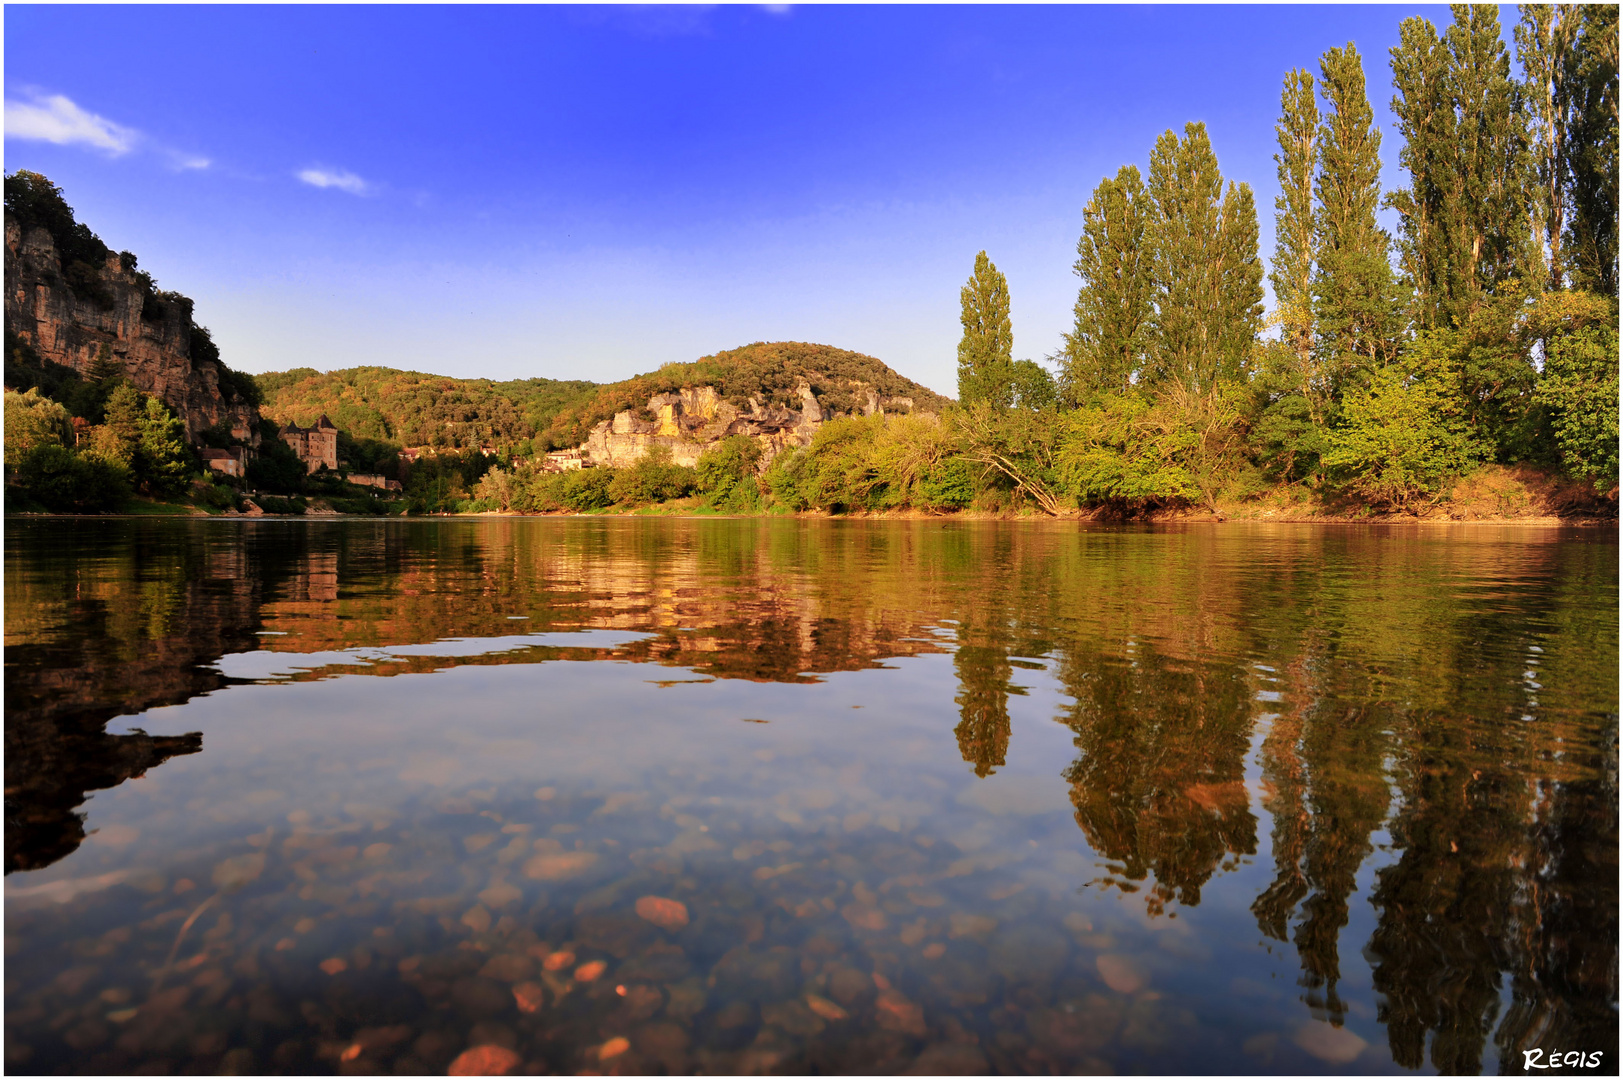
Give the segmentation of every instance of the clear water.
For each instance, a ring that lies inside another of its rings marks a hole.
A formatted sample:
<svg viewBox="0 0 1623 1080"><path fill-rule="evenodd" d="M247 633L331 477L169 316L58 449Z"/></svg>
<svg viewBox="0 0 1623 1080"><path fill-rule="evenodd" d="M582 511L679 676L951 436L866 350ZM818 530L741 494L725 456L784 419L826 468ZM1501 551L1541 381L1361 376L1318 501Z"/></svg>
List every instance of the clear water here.
<svg viewBox="0 0 1623 1080"><path fill-rule="evenodd" d="M409 521L12 520L6 529L6 1059L9 1072L1133 1072L1262 1073L1522 1072L1523 1049L1602 1051L1617 1066L1618 554L1616 530L1228 525L1124 529L1057 523L575 519Z"/></svg>

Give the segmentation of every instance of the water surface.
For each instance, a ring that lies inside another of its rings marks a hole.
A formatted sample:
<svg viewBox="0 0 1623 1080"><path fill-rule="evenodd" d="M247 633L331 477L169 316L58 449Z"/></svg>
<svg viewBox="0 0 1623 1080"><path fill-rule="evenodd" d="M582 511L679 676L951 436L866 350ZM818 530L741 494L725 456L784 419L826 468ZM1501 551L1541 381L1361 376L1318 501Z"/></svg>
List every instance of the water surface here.
<svg viewBox="0 0 1623 1080"><path fill-rule="evenodd" d="M534 1072L1522 1072L1524 1049L1605 1051L1604 1073L1617 1067L1617 566L1616 530L1225 525L1126 529L1063 524L569 518L455 521L14 520L6 534L6 1060L10 1072L442 1072L456 1061Z"/></svg>

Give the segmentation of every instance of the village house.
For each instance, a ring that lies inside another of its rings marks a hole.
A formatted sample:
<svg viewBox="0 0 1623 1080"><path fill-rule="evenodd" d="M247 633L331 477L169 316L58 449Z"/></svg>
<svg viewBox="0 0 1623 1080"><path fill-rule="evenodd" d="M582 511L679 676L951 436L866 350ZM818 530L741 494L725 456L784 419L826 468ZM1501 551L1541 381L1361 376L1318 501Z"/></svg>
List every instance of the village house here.
<svg viewBox="0 0 1623 1080"><path fill-rule="evenodd" d="M312 473L323 466L330 470L337 470L337 429L324 413L312 428L301 428L291 421L278 432L281 440L289 446L306 466L307 472Z"/></svg>
<svg viewBox="0 0 1623 1080"><path fill-rule="evenodd" d="M235 446L228 449L206 448L199 452L205 467L231 477L242 478L246 471L246 452L244 447Z"/></svg>

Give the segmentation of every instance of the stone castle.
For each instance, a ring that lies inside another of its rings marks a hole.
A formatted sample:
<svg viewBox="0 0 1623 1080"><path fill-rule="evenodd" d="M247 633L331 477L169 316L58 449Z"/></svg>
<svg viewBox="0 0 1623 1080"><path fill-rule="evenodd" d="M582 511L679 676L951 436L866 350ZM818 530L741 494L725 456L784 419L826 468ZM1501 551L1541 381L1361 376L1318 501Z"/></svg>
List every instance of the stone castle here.
<svg viewBox="0 0 1623 1080"><path fill-rule="evenodd" d="M324 413L311 428L302 428L291 422L282 427L278 433L281 440L288 445L305 465L308 473L314 473L320 466L332 470L338 469L337 450L337 429Z"/></svg>

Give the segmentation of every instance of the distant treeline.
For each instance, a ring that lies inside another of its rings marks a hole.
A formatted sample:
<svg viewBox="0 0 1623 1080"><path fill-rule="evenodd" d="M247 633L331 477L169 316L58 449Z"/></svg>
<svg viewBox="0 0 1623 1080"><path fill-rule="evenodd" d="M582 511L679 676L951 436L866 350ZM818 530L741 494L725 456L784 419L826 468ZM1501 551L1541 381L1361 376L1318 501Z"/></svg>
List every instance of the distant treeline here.
<svg viewBox="0 0 1623 1080"><path fill-rule="evenodd" d="M885 398L909 398L923 411L940 411L949 401L898 374L876 358L823 345L784 342L752 344L609 384L536 378L507 381L454 378L368 366L321 374L307 367L257 376L267 416L306 425L325 412L337 427L358 439L447 450L486 447L521 456L580 445L595 425L619 412L645 410L650 396L706 384L744 412L751 401L799 409L798 386L808 384L824 409L837 414L857 413L863 405L855 384L863 384Z"/></svg>

